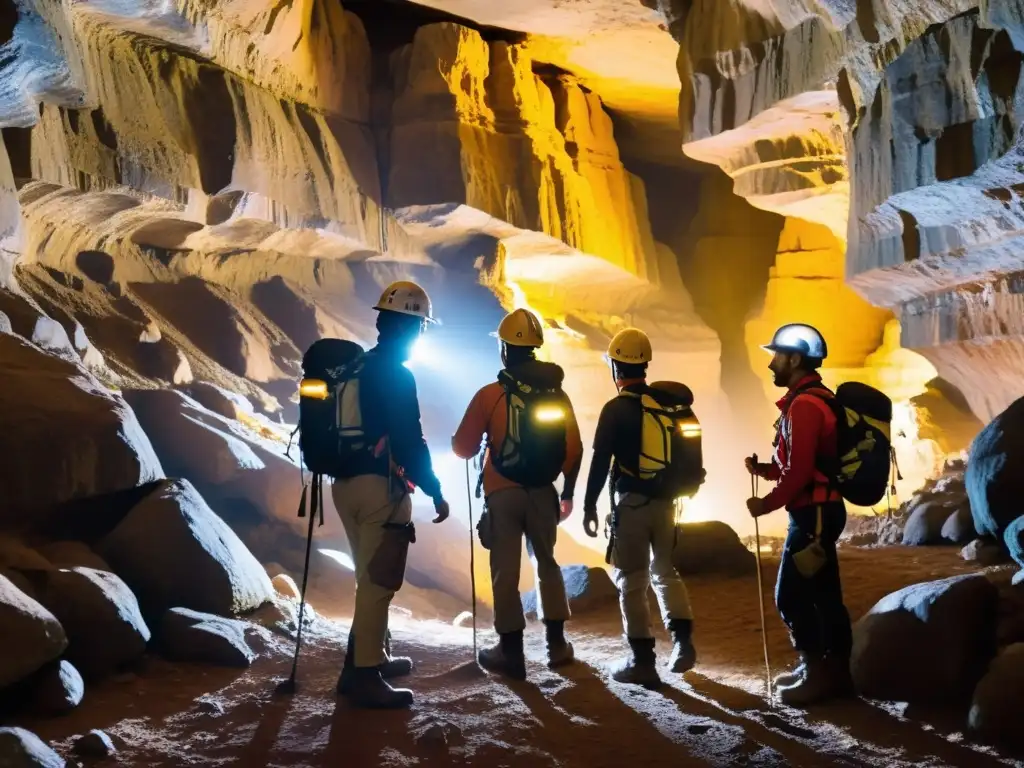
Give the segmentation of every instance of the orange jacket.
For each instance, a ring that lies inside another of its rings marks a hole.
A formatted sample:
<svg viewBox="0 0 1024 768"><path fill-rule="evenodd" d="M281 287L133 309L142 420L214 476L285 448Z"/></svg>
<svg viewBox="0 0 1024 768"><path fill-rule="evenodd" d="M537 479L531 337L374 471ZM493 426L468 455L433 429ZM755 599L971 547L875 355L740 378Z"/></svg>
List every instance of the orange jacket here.
<svg viewBox="0 0 1024 768"><path fill-rule="evenodd" d="M491 452L499 450L505 438L507 429L507 412L504 389L500 383L494 382L479 390L470 403L461 423L452 439L452 450L459 458L472 459L479 451L484 434L487 434L488 448L484 468L484 491L486 497L501 489L520 487L516 483L500 475L491 462ZM568 409L566 423L566 454L562 469L564 480L561 499L572 500L582 460L583 450L578 423L571 405L566 397Z"/></svg>

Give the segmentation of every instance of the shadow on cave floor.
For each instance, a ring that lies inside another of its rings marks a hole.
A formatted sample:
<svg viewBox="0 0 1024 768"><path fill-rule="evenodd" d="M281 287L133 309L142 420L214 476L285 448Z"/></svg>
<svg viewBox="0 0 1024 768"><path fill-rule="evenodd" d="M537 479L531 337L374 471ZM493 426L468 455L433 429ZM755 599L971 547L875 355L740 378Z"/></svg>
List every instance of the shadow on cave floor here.
<svg viewBox="0 0 1024 768"><path fill-rule="evenodd" d="M342 662L348 621L320 620L308 634L299 666L298 691L290 697L275 696L274 687L289 671L291 642L262 632L261 657L246 672L168 663L152 657L135 673L89 688L87 703L61 719L19 721L66 754L76 734L100 727L120 742L120 764L158 766L364 766L397 765L620 768L640 761L651 766L723 766L727 765L988 766L1011 764L993 751L964 740L962 735L888 705L853 699L801 711L765 703L755 578L688 579L696 616L699 665L683 679L664 672L666 686L655 692L611 683L604 670L626 652L615 607L574 618L568 628L580 662L555 672L544 667L543 627L532 621L527 629L528 681L510 682L486 675L472 661L472 631L445 623L419 621L395 614L394 651L414 657L418 668L408 683L416 692L416 706L409 712L358 711L336 700L334 688ZM867 553L844 555L850 610L857 616L889 589L895 567L856 568ZM768 630L774 672L792 660L782 625L773 614ZM915 555L919 570L952 569L956 553L938 550ZM878 566L880 557L906 563L908 556L895 551L870 553ZM658 652L663 663L670 647L662 632ZM496 639L489 629L477 635L481 647Z"/></svg>

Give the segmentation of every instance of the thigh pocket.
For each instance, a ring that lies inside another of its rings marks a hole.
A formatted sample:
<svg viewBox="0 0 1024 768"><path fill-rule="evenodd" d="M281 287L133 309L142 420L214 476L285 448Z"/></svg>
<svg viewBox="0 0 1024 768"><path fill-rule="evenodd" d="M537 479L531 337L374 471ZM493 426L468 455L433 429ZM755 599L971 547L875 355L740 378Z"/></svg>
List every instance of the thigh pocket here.
<svg viewBox="0 0 1024 768"><path fill-rule="evenodd" d="M809 579L814 577L823 568L827 561L827 554L821 544L816 540L812 540L807 546L800 550L793 553L792 558L798 572L805 578Z"/></svg>
<svg viewBox="0 0 1024 768"><path fill-rule="evenodd" d="M372 583L386 590L397 591L403 586L409 545L415 542L415 525L411 523L388 523L383 526L383 537L369 563L367 573Z"/></svg>
<svg viewBox="0 0 1024 768"><path fill-rule="evenodd" d="M622 536L616 531L611 549L611 564L616 568L624 572L631 572L650 569L651 561L650 543L642 538L636 537Z"/></svg>
<svg viewBox="0 0 1024 768"><path fill-rule="evenodd" d="M492 534L493 528L491 514L485 507L476 525L476 530L481 547L490 551L493 538Z"/></svg>

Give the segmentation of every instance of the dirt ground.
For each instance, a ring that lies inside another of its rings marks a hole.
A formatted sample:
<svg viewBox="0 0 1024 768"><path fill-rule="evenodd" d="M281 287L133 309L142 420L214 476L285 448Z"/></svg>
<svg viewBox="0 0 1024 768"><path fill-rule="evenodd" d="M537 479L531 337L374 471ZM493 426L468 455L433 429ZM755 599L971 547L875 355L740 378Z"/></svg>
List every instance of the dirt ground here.
<svg viewBox="0 0 1024 768"><path fill-rule="evenodd" d="M109 732L121 748L106 764L141 766L337 766L344 768L443 766L622 768L631 764L652 766L969 766L1024 765L991 748L975 744L957 730L964 718L907 711L906 707L852 699L802 712L766 704L756 582L754 576L745 579L688 581L697 617L698 668L683 679L664 673L669 686L653 693L609 682L603 668L624 651L616 608L578 618L569 626L580 663L554 673L543 666L542 628L534 623L528 631L529 680L516 684L488 676L472 663L472 630L395 617L395 651L413 656L419 667L408 683L418 696L409 712L358 712L335 700L334 687L342 659L347 620L322 621L302 652L297 693L289 697L274 696L275 682L288 676L291 643L263 635L265 654L246 672L169 664L154 657L137 673L90 688L80 709L61 719L21 722L68 756L73 736L97 727ZM856 618L878 599L903 585L971 570L953 548L843 549L842 556L847 605ZM766 603L773 674L794 658L771 602L772 563L766 563ZM479 642L491 642L494 634L481 628ZM667 657L667 637L658 645L662 661Z"/></svg>

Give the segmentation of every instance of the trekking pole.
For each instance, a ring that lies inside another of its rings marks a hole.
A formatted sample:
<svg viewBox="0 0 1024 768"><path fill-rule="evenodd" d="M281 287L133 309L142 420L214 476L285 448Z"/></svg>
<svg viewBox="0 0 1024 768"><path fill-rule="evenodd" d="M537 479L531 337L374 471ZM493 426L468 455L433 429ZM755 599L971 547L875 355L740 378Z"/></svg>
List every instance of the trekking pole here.
<svg viewBox="0 0 1024 768"><path fill-rule="evenodd" d="M473 661L477 659L477 600L475 574L475 550L473 534L472 499L470 475L470 463L468 459L465 461L466 475L467 501L467 508L469 523L470 569L472 600Z"/></svg>
<svg viewBox="0 0 1024 768"><path fill-rule="evenodd" d="M767 698L769 706L773 706L771 677L766 627L766 616L763 597L761 549L758 518L754 517L755 537L758 597L759 603L763 650L765 663ZM751 481L752 497L757 497L757 473L751 473ZM757 455L753 453L751 460L756 470Z"/></svg>
<svg viewBox="0 0 1024 768"><path fill-rule="evenodd" d="M302 634L311 549L318 504L322 512L322 475L314 475L311 484L311 495L308 530L303 575L301 589L296 642L291 672L289 678L279 683L276 689L276 693L286 695L293 694L296 690L297 665L299 658L302 639ZM305 516L305 488L300 502L299 517Z"/></svg>

